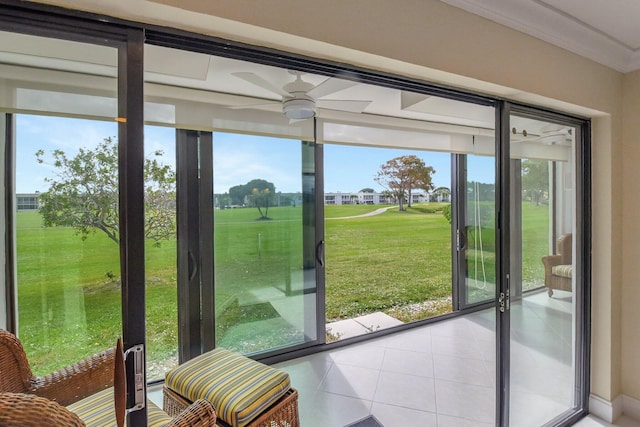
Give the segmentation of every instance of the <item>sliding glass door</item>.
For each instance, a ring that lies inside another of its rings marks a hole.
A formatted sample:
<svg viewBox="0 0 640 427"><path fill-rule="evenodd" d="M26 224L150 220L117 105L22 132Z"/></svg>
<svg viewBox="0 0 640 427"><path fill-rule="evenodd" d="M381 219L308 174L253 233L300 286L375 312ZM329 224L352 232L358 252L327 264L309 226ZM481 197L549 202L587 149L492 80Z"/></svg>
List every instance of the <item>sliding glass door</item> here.
<svg viewBox="0 0 640 427"><path fill-rule="evenodd" d="M116 123L89 120L17 114L14 118L16 141L16 178L15 209L16 245L17 333L24 345L33 370L38 375L47 374L114 345L116 338L122 333L117 190L117 167L111 168L109 175L95 176L92 171L106 167L94 154L102 154L115 159L116 141L110 136L117 133ZM89 226L93 223L98 224L101 228Z"/></svg>
<svg viewBox="0 0 640 427"><path fill-rule="evenodd" d="M315 144L279 138L228 133L213 133L214 243L213 261L215 273L215 327L216 347L222 347L248 354L262 353L318 340L316 316L315 168L314 158Z"/></svg>
<svg viewBox="0 0 640 427"><path fill-rule="evenodd" d="M496 291L496 225L495 208L496 204L495 171L495 156L480 156L472 154L457 155L459 183L457 203L458 207L457 215L458 225L455 231L456 246L459 263L459 299L458 303L460 308L464 308L489 302L495 299Z"/></svg>
<svg viewBox="0 0 640 427"><path fill-rule="evenodd" d="M585 219L579 191L585 188L584 175L585 164L578 162L586 149L583 128L577 123L558 116L549 119L537 118L534 112L524 110L510 115L510 195L510 276L507 283L506 310L509 316L510 331L508 344L510 365L509 372L503 372L509 379L509 422L511 426L538 426L549 422L558 423L568 419L582 404L587 385L584 381L585 351L584 329L588 312L584 272Z"/></svg>
<svg viewBox="0 0 640 427"><path fill-rule="evenodd" d="M145 348L145 315L135 303L144 301L144 218L142 134L141 51L142 31L126 31L96 22L78 31L70 18L51 12L46 17L46 28L39 25L42 15L10 6L0 14L0 98L4 190L2 202L6 241L2 253L5 259L4 304L2 327L16 334L22 343L35 376L47 374L114 346L118 337L123 337L125 350L134 347ZM146 405L144 365L138 365L135 374L132 359L128 359L127 379L130 389L136 386L140 393L130 393L129 406ZM146 425L146 413L143 409L128 416L129 425Z"/></svg>

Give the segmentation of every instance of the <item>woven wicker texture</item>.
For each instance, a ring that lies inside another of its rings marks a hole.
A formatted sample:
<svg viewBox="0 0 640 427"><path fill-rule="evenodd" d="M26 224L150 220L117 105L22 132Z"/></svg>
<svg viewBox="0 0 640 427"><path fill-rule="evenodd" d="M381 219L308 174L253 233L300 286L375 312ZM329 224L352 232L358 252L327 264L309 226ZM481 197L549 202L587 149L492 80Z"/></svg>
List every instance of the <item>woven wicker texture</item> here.
<svg viewBox="0 0 640 427"><path fill-rule="evenodd" d="M35 394L57 402L65 406L113 385L114 349L110 349L42 377L34 377L22 345L16 337L7 331L0 329L0 388L0 392L7 392Z"/></svg>
<svg viewBox="0 0 640 427"><path fill-rule="evenodd" d="M15 393L0 393L0 426L23 427L58 427L63 426L76 427L85 426L84 422L75 414L57 403L41 397L29 394Z"/></svg>

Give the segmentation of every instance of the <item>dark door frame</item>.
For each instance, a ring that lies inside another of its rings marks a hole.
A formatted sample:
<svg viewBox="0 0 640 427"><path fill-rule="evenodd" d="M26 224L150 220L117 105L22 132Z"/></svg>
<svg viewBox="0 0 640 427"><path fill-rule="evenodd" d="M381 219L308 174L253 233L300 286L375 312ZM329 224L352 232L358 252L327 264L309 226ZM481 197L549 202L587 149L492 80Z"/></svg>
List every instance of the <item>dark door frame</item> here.
<svg viewBox="0 0 640 427"><path fill-rule="evenodd" d="M496 190L497 197L496 218L498 232L497 253L497 264L496 345L496 426L509 426L510 382L510 319L509 304L511 287L512 247L514 240L510 236L513 214L518 212L513 210L512 202L520 202L520 196L514 196L511 185L512 161L510 157L510 116L516 116L573 126L577 129L575 153L575 217L576 225L575 246L577 250L575 256L576 289L574 290L575 306L575 382L576 393L573 407L549 421L548 425L559 426L571 425L588 413L590 385L591 305L591 148L591 124L589 120L526 105L504 101L499 104L496 113L496 120L500 130L496 136L497 152L496 177L499 184ZM501 299L505 304L501 310Z"/></svg>

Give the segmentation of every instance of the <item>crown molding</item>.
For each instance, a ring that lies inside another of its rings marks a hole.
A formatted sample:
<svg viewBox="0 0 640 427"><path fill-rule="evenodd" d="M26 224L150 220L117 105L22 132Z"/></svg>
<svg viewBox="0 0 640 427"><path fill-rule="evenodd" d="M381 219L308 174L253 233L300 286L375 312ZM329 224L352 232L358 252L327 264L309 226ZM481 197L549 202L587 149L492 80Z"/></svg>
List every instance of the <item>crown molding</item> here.
<svg viewBox="0 0 640 427"><path fill-rule="evenodd" d="M626 73L640 68L640 52L636 51L577 19L560 12L538 0L441 0L443 2L542 40L621 72Z"/></svg>

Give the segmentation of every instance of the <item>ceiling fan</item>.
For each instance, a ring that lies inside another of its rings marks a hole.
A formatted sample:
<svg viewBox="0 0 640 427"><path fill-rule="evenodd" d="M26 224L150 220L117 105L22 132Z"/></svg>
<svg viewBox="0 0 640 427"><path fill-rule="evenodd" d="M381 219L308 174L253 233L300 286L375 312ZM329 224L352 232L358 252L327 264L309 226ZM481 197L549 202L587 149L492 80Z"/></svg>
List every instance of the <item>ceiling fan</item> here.
<svg viewBox="0 0 640 427"><path fill-rule="evenodd" d="M333 78L328 78L318 85L314 85L302 79L302 73L297 71L288 71L295 76L295 80L280 87L252 72L234 72L233 75L257 86L281 96L282 109L285 116L293 120L302 120L314 117L317 113L317 107L325 109L362 113L372 101L360 100L320 99L326 96L358 84L357 82ZM233 107L231 108L250 108L265 105L271 105L274 101L269 104L257 104Z"/></svg>

